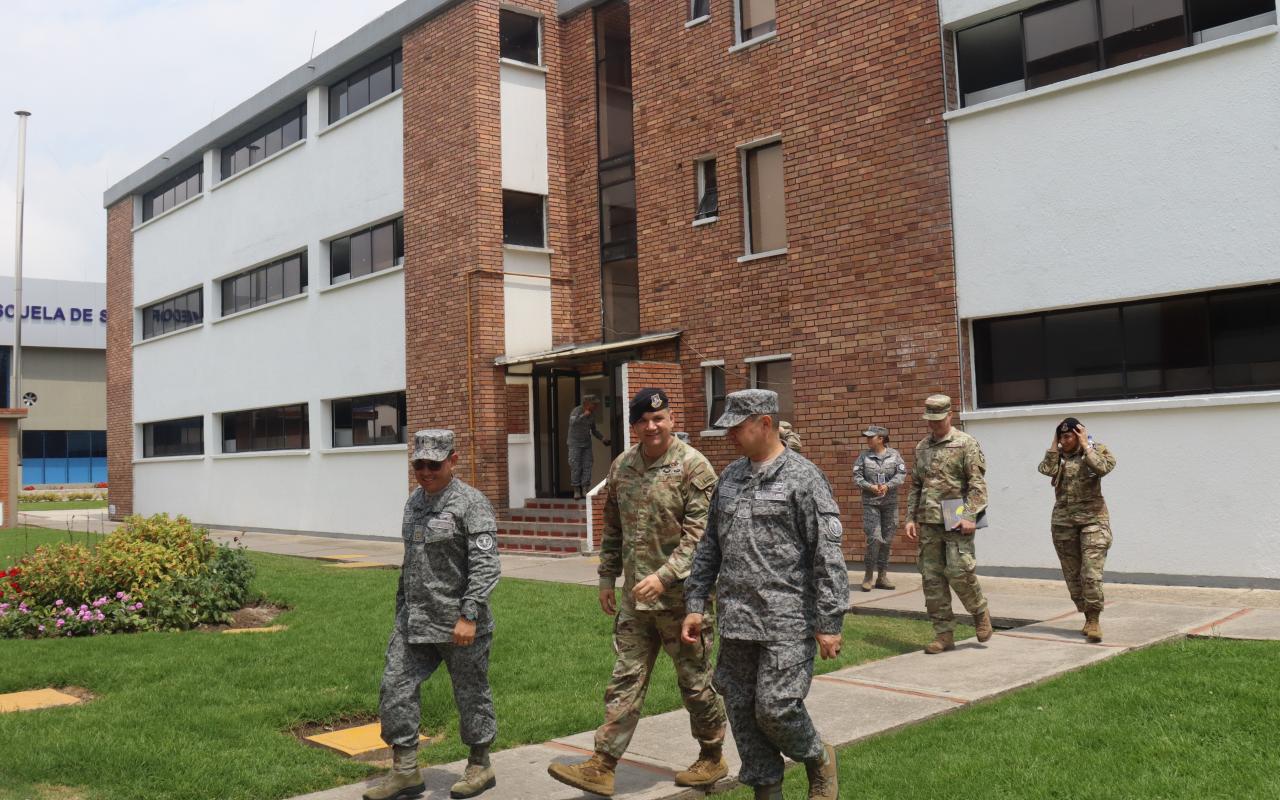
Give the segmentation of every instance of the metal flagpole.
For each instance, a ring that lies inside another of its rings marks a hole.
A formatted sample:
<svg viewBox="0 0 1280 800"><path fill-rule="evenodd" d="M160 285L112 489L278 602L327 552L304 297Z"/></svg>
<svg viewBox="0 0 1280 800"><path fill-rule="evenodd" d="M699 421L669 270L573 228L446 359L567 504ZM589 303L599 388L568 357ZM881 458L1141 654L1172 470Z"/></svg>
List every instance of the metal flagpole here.
<svg viewBox="0 0 1280 800"><path fill-rule="evenodd" d="M26 126L30 112L19 109L16 113L19 122L18 141L18 155L16 211L15 262L15 286L14 343L12 363L13 377L13 393L8 406L17 408L22 401L21 356L21 327L23 312L22 288L23 244L25 178ZM21 418L15 420L17 465L10 475L11 495L13 502L17 502L17 488L21 486L22 465ZM16 510L11 518L16 525L17 519Z"/></svg>

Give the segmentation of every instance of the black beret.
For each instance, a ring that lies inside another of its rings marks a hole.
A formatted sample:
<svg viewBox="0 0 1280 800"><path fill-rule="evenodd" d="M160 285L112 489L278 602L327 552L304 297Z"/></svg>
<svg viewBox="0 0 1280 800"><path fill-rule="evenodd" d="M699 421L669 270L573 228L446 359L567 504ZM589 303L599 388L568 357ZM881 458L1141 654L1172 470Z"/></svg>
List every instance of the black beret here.
<svg viewBox="0 0 1280 800"><path fill-rule="evenodd" d="M669 398L663 390L658 388L644 388L637 393L629 404L629 422L634 425L640 421L645 413L663 410L669 407Z"/></svg>
<svg viewBox="0 0 1280 800"><path fill-rule="evenodd" d="M1080 424L1079 420L1074 417L1068 417L1056 426L1056 431L1059 435L1075 431Z"/></svg>

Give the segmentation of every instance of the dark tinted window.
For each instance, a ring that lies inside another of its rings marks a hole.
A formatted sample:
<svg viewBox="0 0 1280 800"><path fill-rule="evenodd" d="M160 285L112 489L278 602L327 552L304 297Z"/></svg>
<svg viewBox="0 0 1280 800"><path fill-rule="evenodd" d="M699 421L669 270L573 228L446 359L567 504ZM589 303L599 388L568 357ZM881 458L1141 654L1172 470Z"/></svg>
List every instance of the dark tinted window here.
<svg viewBox="0 0 1280 800"><path fill-rule="evenodd" d="M203 442L203 417L193 417L191 418L143 424L143 458L194 455L202 455L204 451Z"/></svg>
<svg viewBox="0 0 1280 800"><path fill-rule="evenodd" d="M1022 26L1020 16L1014 14L958 32L956 36L957 59L961 67L958 71L962 96L966 98L965 103L982 101L982 97L970 99L969 95L1012 84L1011 91L1023 90L1024 69L1022 46Z"/></svg>
<svg viewBox="0 0 1280 800"><path fill-rule="evenodd" d="M329 122L332 123L400 89L402 80L402 52L398 50L365 66L329 87Z"/></svg>
<svg viewBox="0 0 1280 800"><path fill-rule="evenodd" d="M725 375L723 367L719 366L708 367L708 395L707 399L708 409L706 424L706 429L710 430L714 424L723 414L726 394L725 387Z"/></svg>
<svg viewBox="0 0 1280 800"><path fill-rule="evenodd" d="M1276 19L1264 20L1254 19L1260 16L1276 12L1276 0L1189 0L1188 5L1191 16L1192 29L1199 32L1230 25L1251 19L1258 24L1274 24ZM1247 30L1250 26L1240 26Z"/></svg>
<svg viewBox="0 0 1280 800"><path fill-rule="evenodd" d="M715 159L707 159L698 163L698 187L699 193L695 216L696 219L715 217L718 212L718 188Z"/></svg>
<svg viewBox="0 0 1280 800"><path fill-rule="evenodd" d="M291 405L222 414L223 453L263 451L289 449L306 449L309 445L308 418L308 404Z"/></svg>
<svg viewBox="0 0 1280 800"><path fill-rule="evenodd" d="M689 19L692 20L710 15L710 0L691 0L690 7Z"/></svg>
<svg viewBox="0 0 1280 800"><path fill-rule="evenodd" d="M1102 0L1101 9L1105 61L1108 67L1139 60L1184 47L1189 43L1183 11L1183 0Z"/></svg>
<svg viewBox="0 0 1280 800"><path fill-rule="evenodd" d="M974 357L979 405L985 407L1069 401L1280 388L1280 284L1259 287L974 322Z"/></svg>
<svg viewBox="0 0 1280 800"><path fill-rule="evenodd" d="M302 293L307 287L307 255L304 251L223 279L221 292L222 312L224 316Z"/></svg>
<svg viewBox="0 0 1280 800"><path fill-rule="evenodd" d="M336 283L366 275L395 266L403 262L404 255L402 221L398 218L330 241L330 265L331 283Z"/></svg>
<svg viewBox="0 0 1280 800"><path fill-rule="evenodd" d="M183 202L200 194L202 183L202 163L196 163L151 191L144 194L142 214L145 221L165 212Z"/></svg>
<svg viewBox="0 0 1280 800"><path fill-rule="evenodd" d="M333 429L333 447L340 447L406 443L406 409L404 392L341 399L332 401Z"/></svg>
<svg viewBox="0 0 1280 800"><path fill-rule="evenodd" d="M510 191L503 191L504 244L537 247L545 247L544 207L546 199L541 195Z"/></svg>
<svg viewBox="0 0 1280 800"><path fill-rule="evenodd" d="M221 179L225 179L295 143L305 137L306 106L304 102L221 150Z"/></svg>
<svg viewBox="0 0 1280 800"><path fill-rule="evenodd" d="M536 17L509 10L500 10L500 55L504 58L540 66L540 33L541 21Z"/></svg>
<svg viewBox="0 0 1280 800"><path fill-rule="evenodd" d="M198 288L182 295L144 307L142 311L142 338L145 339L201 324L203 320L203 288Z"/></svg>
<svg viewBox="0 0 1280 800"><path fill-rule="evenodd" d="M1075 1L1024 14L1023 19L1027 89L1035 88L1098 70L1098 24L1095 0L1073 0Z"/></svg>

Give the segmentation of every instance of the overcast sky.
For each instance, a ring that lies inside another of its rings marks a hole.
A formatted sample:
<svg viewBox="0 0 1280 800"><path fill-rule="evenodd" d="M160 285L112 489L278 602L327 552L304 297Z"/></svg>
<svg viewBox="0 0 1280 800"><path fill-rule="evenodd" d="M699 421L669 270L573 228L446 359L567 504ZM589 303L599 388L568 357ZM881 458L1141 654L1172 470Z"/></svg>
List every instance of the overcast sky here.
<svg viewBox="0 0 1280 800"><path fill-rule="evenodd" d="M105 211L101 205L104 190L308 59L314 34L317 54L397 4L397 0L0 0L0 194L0 274L13 275L17 157L17 109L29 110L23 276L96 281L105 280Z"/></svg>

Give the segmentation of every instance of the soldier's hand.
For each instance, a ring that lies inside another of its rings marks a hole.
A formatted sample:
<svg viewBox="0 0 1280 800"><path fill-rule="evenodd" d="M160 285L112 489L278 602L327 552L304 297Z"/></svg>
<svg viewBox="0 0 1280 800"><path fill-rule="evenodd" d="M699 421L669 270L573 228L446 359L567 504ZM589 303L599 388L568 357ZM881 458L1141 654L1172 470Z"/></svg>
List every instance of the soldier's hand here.
<svg viewBox="0 0 1280 800"><path fill-rule="evenodd" d="M914 542L918 541L918 535L916 523L913 521L908 521L905 525L904 532L908 540Z"/></svg>
<svg viewBox="0 0 1280 800"><path fill-rule="evenodd" d="M611 446L611 440L607 438L602 440L602 444L605 446Z"/></svg>
<svg viewBox="0 0 1280 800"><path fill-rule="evenodd" d="M469 646L475 641L476 623L464 618L459 618L454 627L452 639L454 645L461 646Z"/></svg>
<svg viewBox="0 0 1280 800"><path fill-rule="evenodd" d="M601 588L599 591L599 601L602 611L608 615L613 616L617 613L616 590L611 587L609 588Z"/></svg>
<svg viewBox="0 0 1280 800"><path fill-rule="evenodd" d="M1083 423L1078 423L1075 428L1075 429L1079 442L1081 448L1086 448L1088 441L1088 432Z"/></svg>
<svg viewBox="0 0 1280 800"><path fill-rule="evenodd" d="M687 644L698 644L701 639L701 633L703 621L703 615L696 613L689 613L686 616L682 625L681 634L681 641Z"/></svg>
<svg viewBox="0 0 1280 800"><path fill-rule="evenodd" d="M633 597L637 602L650 603L657 601L665 591L666 588L657 574L651 574L639 582L633 590Z"/></svg>
<svg viewBox="0 0 1280 800"><path fill-rule="evenodd" d="M822 659L829 660L835 658L840 654L842 647L842 634L822 634L820 633L815 636L820 648L820 655Z"/></svg>
<svg viewBox="0 0 1280 800"><path fill-rule="evenodd" d="M963 535L973 535L976 531L976 522L965 519L961 519L958 521L957 530Z"/></svg>

